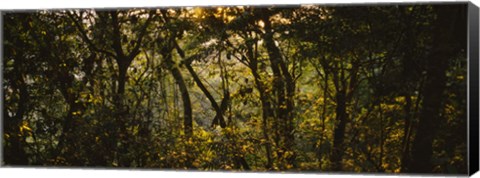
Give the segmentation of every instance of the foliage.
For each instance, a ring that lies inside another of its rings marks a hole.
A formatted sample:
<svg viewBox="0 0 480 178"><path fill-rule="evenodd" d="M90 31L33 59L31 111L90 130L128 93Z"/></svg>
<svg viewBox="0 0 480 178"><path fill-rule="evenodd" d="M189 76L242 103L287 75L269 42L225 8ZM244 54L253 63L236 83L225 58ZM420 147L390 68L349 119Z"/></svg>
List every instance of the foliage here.
<svg viewBox="0 0 480 178"><path fill-rule="evenodd" d="M459 32L465 19L465 5L397 5L364 7L358 6L341 7L306 5L295 7L254 7L248 6L105 10L81 10L43 11L5 14L3 72L4 122L3 145L6 165L25 165L154 168L172 169L279 171L313 171L465 173L467 169L466 130L466 43ZM427 166L417 169L411 165L426 158ZM452 16L450 21L439 12L449 12ZM431 149L419 150L420 144L428 144ZM430 157L416 156L425 150ZM431 133L424 133L420 128L429 128ZM436 56L446 45L449 49Z"/></svg>

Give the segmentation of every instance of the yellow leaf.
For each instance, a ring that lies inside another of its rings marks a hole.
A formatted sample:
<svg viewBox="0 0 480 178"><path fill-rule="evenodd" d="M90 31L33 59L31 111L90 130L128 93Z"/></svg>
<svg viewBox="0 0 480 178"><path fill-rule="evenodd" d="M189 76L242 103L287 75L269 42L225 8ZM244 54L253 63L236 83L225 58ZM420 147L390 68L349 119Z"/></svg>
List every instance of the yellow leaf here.
<svg viewBox="0 0 480 178"><path fill-rule="evenodd" d="M294 165L288 164L286 166L287 169L291 169L293 166Z"/></svg>
<svg viewBox="0 0 480 178"><path fill-rule="evenodd" d="M133 135L137 135L137 134L139 131L139 126L134 126L133 129Z"/></svg>
<svg viewBox="0 0 480 178"><path fill-rule="evenodd" d="M395 97L395 101L398 102L404 102L405 100L405 98L403 97Z"/></svg>
<svg viewBox="0 0 480 178"><path fill-rule="evenodd" d="M244 145L242 147L242 151L244 152L248 152L247 151L248 146Z"/></svg>
<svg viewBox="0 0 480 178"><path fill-rule="evenodd" d="M77 112L72 112L72 115L77 116L75 115L80 115L81 113L81 111L75 111Z"/></svg>
<svg viewBox="0 0 480 178"><path fill-rule="evenodd" d="M27 131L31 132L33 130L29 127L28 122L24 121L22 121L22 125L20 127L20 132L24 133L22 132Z"/></svg>
<svg viewBox="0 0 480 178"><path fill-rule="evenodd" d="M261 144L262 143L264 143L268 140L264 139L260 139Z"/></svg>
<svg viewBox="0 0 480 178"><path fill-rule="evenodd" d="M324 98L323 97L319 97L316 101L318 103L324 103Z"/></svg>
<svg viewBox="0 0 480 178"><path fill-rule="evenodd" d="M196 161L191 164L195 167L200 167L200 163Z"/></svg>

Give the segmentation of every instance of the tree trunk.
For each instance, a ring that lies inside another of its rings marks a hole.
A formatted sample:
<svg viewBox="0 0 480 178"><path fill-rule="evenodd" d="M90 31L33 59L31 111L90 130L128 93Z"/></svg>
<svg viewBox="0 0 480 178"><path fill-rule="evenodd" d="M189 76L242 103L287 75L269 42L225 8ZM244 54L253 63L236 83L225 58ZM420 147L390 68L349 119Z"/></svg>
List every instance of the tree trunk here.
<svg viewBox="0 0 480 178"><path fill-rule="evenodd" d="M273 163L272 153L271 142L269 134L270 129L269 128L269 120L271 120L274 115L274 112L271 106L270 100L266 91L264 85L260 76L258 72L258 59L256 58L258 50L258 44L257 42L252 46L247 46L247 57L250 61L248 66L251 71L254 78L255 86L260 95L260 99L262 107L262 128L263 138L265 141L264 145L267 159L267 162L264 167L268 170L272 169Z"/></svg>
<svg viewBox="0 0 480 178"><path fill-rule="evenodd" d="M331 164L331 169L334 171L341 171L342 169L342 160L344 148L345 131L346 127L347 120L346 107L346 95L345 90L339 90L341 91L337 91L336 98L336 117L335 119L337 124L336 125L334 131L334 138L333 145L332 154L330 158Z"/></svg>
<svg viewBox="0 0 480 178"><path fill-rule="evenodd" d="M27 103L29 95L25 85L23 83L23 79L19 79L21 82L20 86L17 87L15 79L12 84L13 88L19 88L19 99L16 113L14 117L9 117L5 109L3 111L5 123L5 128L4 138L6 143L4 149L4 160L5 164L12 165L28 165L28 160L27 155L24 149L25 141L24 136L19 134L20 133L20 128L22 123L23 117L27 109ZM8 137L5 136L7 134L10 136Z"/></svg>
<svg viewBox="0 0 480 178"><path fill-rule="evenodd" d="M320 135L320 140L318 145L315 144L317 150L316 151L316 155L319 162L319 165L317 165L321 168L323 163L323 159L322 161L323 155L322 151L320 148L324 143L325 127L325 123L327 111L327 104L328 86L328 73L325 72L324 84L323 89L323 99L324 99L322 104L323 104L321 112L321 117L320 119L322 124L321 129ZM317 68L318 75L320 75L321 74L319 70Z"/></svg>
<svg viewBox="0 0 480 178"><path fill-rule="evenodd" d="M28 165L28 156L24 149L25 141L24 136L20 135L20 129L24 115L27 113L28 107L28 103L30 95L23 77L26 75L25 70L27 70L22 68L25 60L22 54L13 52L13 45L7 45L6 41L12 43L17 47L27 47L23 41L15 40L15 35L7 32L17 30L14 26L10 26L7 24L15 24L16 20L15 18L5 18L5 28L4 49L3 72L3 94L2 98L3 106L3 134L2 146L4 146L3 155L3 160L6 165ZM15 115L11 116L8 111L7 101L7 86L11 86L12 90L18 92L18 103L8 103L12 105L16 104L17 108ZM7 73L6 66L13 59L13 70ZM23 18L29 17L25 15L19 16ZM13 55L14 58L5 57ZM25 21L23 26L28 26ZM0 21L3 19L0 16Z"/></svg>
<svg viewBox="0 0 480 178"><path fill-rule="evenodd" d="M295 85L293 79L290 74L286 65L283 60L283 58L279 48L277 47L273 38L274 33L268 16L263 17L266 32L263 37L268 54L271 65L272 70L274 74L274 80L273 84L275 93L276 91L277 101L277 117L279 118L280 122L279 121L280 130L278 131L282 138L283 144L283 148L279 150L278 154L280 158L283 157L284 152L289 152L288 156L285 157L287 164L296 168L295 161L296 156L293 150L294 143L293 126L293 113L294 101L293 103Z"/></svg>
<svg viewBox="0 0 480 178"><path fill-rule="evenodd" d="M414 118L412 113L413 105L411 97L413 93L414 89L414 83L417 83L416 79L415 79L418 74L418 70L414 70L416 69L414 58L416 57L415 52L415 48L417 45L415 29L418 28L414 23L413 25L414 20L410 14L406 14L408 8L402 5L399 9L403 21L407 21L405 28L405 43L402 48L405 52L403 56L402 63L402 80L403 96L405 100L405 104L403 108L404 112L404 122L403 135L401 147L401 164L400 166L401 172L405 172L406 169L409 162L410 156L411 130L412 132L412 119Z"/></svg>
<svg viewBox="0 0 480 178"><path fill-rule="evenodd" d="M172 54L166 54L164 56L167 67L170 71L175 81L178 86L181 93L182 100L184 108L184 131L186 138L191 138L191 137L193 133L192 127L193 129L192 120L192 108L190 99L187 87L184 80L183 76L178 68L179 67L176 67L171 55Z"/></svg>
<svg viewBox="0 0 480 178"><path fill-rule="evenodd" d="M116 59L119 70L118 81L118 87L117 94L119 98L123 99L123 96L125 92L125 85L126 81L127 73L128 68L133 59L119 58L120 59ZM119 102L121 102L120 100Z"/></svg>
<svg viewBox="0 0 480 178"><path fill-rule="evenodd" d="M257 59L253 58L253 54L251 57L251 62L249 67L251 70L254 77L255 85L259 93L262 106L262 125L263 139L265 139L265 148L267 160L267 162L265 166L268 170L272 168L273 164L272 155L268 125L268 120L272 118L273 116L273 109L271 108L271 104L264 88L264 87L257 70Z"/></svg>
<svg viewBox="0 0 480 178"><path fill-rule="evenodd" d="M441 119L440 113L442 113L443 103L443 95L446 85L446 72L448 68L448 62L459 51L460 44L456 40L464 40L462 39L455 39L453 35L452 35L455 30L455 27L459 28L459 26L455 26L455 16L458 15L458 10L449 6L438 5L434 7L437 17L433 27L433 38L432 49L427 59L426 77L426 81L422 92L424 97L419 117L420 117L417 132L412 145L412 158L408 167L408 172L419 173L431 173L434 166L432 162L433 146L432 146L435 135L436 136Z"/></svg>
<svg viewBox="0 0 480 178"><path fill-rule="evenodd" d="M183 106L183 124L184 128L185 140L188 140L192 139L193 133L192 108L188 90L182 74L178 67L175 63L172 58L172 54L170 53L166 53L168 54L162 54L165 60L165 64L167 68L171 73L175 81L179 88L181 95ZM193 168L192 165L193 158L189 155L187 153L187 159L185 163L186 167L191 168ZM187 152L191 149L189 145L186 145L185 150Z"/></svg>
<svg viewBox="0 0 480 178"><path fill-rule="evenodd" d="M116 109L116 118L115 116L118 132L114 136L116 141L114 143L118 142L122 143L117 147L118 156L117 154L118 162L119 167L130 167L131 161L132 159L127 156L128 152L129 140L129 135L127 129L128 126L127 121L128 110L125 105L125 87L127 80L127 72L128 68L133 60L125 57L119 57L125 55L121 54L117 54L120 56L115 59L117 63L119 71L118 74L118 86L116 94L114 97L114 101Z"/></svg>
<svg viewBox="0 0 480 178"><path fill-rule="evenodd" d="M194 80L197 85L205 95L210 102L212 106L216 112L216 114L213 120L212 125L213 126L218 124L223 128L227 127L224 119L224 114L226 107L225 108L221 108L217 103L211 94L206 87L205 87L200 79L196 73L193 69L190 64L185 64L185 66L189 72L192 76ZM224 96L224 99L228 97L229 96Z"/></svg>
<svg viewBox="0 0 480 178"><path fill-rule="evenodd" d="M411 113L412 103L410 95L406 94L404 96L406 103L404 107L405 116L404 127L404 133L402 141L402 152L401 163L401 167L402 173L405 169L406 171L408 160L410 159L409 155L410 153L410 149L411 121L412 120Z"/></svg>

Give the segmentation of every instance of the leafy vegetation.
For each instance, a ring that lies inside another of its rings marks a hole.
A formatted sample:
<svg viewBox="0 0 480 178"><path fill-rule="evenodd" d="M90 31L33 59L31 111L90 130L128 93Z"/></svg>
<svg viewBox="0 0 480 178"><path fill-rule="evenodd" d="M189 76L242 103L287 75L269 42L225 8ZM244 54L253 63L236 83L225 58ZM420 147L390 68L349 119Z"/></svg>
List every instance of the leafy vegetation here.
<svg viewBox="0 0 480 178"><path fill-rule="evenodd" d="M69 166L254 171L325 171L411 173L442 173L463 174L467 172L466 158L466 4L441 5L333 6L304 5L295 7L253 7L249 6L100 10L47 10L32 12L8 12L4 14L3 107L3 145L5 165Z"/></svg>

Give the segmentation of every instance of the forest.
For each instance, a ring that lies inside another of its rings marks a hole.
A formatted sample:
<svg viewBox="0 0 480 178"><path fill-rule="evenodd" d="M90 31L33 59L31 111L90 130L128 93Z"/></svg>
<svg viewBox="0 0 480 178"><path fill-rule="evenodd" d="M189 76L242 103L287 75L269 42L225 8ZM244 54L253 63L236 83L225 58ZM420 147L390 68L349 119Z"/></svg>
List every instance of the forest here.
<svg viewBox="0 0 480 178"><path fill-rule="evenodd" d="M442 4L336 5L179 7L115 9L76 9L3 12L2 107L3 133L2 138L3 166L30 166L172 170L283 172L422 173L467 174L467 3Z"/></svg>

